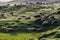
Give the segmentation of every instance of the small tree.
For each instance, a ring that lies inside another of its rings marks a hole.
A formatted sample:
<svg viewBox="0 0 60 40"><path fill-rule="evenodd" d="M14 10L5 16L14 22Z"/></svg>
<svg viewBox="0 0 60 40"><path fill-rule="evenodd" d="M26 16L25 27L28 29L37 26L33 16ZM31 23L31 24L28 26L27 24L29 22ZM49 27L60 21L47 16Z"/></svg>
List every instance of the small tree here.
<svg viewBox="0 0 60 40"><path fill-rule="evenodd" d="M10 6L10 4L7 4L7 6Z"/></svg>

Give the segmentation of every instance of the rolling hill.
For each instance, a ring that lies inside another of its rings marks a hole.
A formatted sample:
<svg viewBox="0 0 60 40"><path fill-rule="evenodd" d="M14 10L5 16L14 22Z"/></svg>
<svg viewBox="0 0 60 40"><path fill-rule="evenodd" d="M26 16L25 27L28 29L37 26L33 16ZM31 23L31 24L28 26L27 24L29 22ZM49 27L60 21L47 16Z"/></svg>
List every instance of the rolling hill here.
<svg viewBox="0 0 60 40"><path fill-rule="evenodd" d="M26 2L47 2L56 3L60 3L60 0L13 0L15 1L5 2L0 2L0 5L12 4L18 4Z"/></svg>
<svg viewBox="0 0 60 40"><path fill-rule="evenodd" d="M22 5L18 5L8 6L10 5L6 6L0 6L0 40L60 40L60 10L59 12L60 8L60 4L57 5L57 4L52 5L54 4L46 4L42 3L43 4L39 3L33 3L34 4ZM20 4L22 2L23 3L26 1L24 0L13 0L15 1L5 2L1 2L1 5L5 5L9 3L9 4L13 5L11 4ZM49 2L50 0L49 1L45 0L47 1L43 0L35 0L35 2L37 1L42 2L40 1ZM60 2L58 1L53 1L55 2L52 1L53 3L56 2ZM32 0L27 1L29 2Z"/></svg>

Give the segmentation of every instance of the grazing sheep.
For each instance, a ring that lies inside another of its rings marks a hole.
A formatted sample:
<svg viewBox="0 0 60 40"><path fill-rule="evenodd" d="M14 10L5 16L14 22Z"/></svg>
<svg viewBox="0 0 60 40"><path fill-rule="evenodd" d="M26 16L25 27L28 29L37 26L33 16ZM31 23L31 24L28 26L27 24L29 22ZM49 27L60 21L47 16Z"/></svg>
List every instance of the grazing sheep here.
<svg viewBox="0 0 60 40"><path fill-rule="evenodd" d="M28 16L22 16L22 18L27 19L25 20L32 19Z"/></svg>
<svg viewBox="0 0 60 40"><path fill-rule="evenodd" d="M0 13L0 18L5 17L4 14Z"/></svg>
<svg viewBox="0 0 60 40"><path fill-rule="evenodd" d="M56 9L59 10L60 10L60 8Z"/></svg>
<svg viewBox="0 0 60 40"><path fill-rule="evenodd" d="M57 14L60 14L60 11L57 11Z"/></svg>
<svg viewBox="0 0 60 40"><path fill-rule="evenodd" d="M42 25L49 25L50 24L48 20L44 20L46 21L43 21Z"/></svg>
<svg viewBox="0 0 60 40"><path fill-rule="evenodd" d="M46 18L48 18L48 16L43 17Z"/></svg>
<svg viewBox="0 0 60 40"><path fill-rule="evenodd" d="M32 31L39 32L43 30L43 28L36 28L32 27L34 28L25 28L29 31Z"/></svg>
<svg viewBox="0 0 60 40"><path fill-rule="evenodd" d="M38 14L39 15L34 15L34 18L38 18L42 17Z"/></svg>
<svg viewBox="0 0 60 40"><path fill-rule="evenodd" d="M51 25L52 24L56 24L58 22L55 20L50 20Z"/></svg>
<svg viewBox="0 0 60 40"><path fill-rule="evenodd" d="M55 19L55 17L53 16L49 16L50 19Z"/></svg>
<svg viewBox="0 0 60 40"><path fill-rule="evenodd" d="M13 15L13 12L9 13L12 15Z"/></svg>
<svg viewBox="0 0 60 40"><path fill-rule="evenodd" d="M6 28L5 31L8 32L13 32L15 30L12 28Z"/></svg>
<svg viewBox="0 0 60 40"><path fill-rule="evenodd" d="M38 32L42 32L43 30L43 28L36 28L35 30Z"/></svg>
<svg viewBox="0 0 60 40"><path fill-rule="evenodd" d="M48 20L48 16L46 16L45 15L44 20Z"/></svg>
<svg viewBox="0 0 60 40"><path fill-rule="evenodd" d="M36 30L34 29L36 28L27 28L27 30L32 31Z"/></svg>
<svg viewBox="0 0 60 40"><path fill-rule="evenodd" d="M41 19L37 19L36 18L35 23L40 24L42 23Z"/></svg>
<svg viewBox="0 0 60 40"><path fill-rule="evenodd" d="M4 27L0 29L3 30L6 32L13 32L14 30L14 28L8 28Z"/></svg>

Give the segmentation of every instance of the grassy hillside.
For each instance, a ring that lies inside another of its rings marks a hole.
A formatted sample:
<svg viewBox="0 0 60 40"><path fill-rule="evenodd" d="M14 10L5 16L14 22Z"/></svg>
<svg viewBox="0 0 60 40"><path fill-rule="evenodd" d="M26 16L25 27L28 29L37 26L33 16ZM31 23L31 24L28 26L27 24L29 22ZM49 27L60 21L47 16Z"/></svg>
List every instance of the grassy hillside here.
<svg viewBox="0 0 60 40"><path fill-rule="evenodd" d="M44 4L40 3L33 3L35 4L31 3L30 4L22 5L23 4L19 5L16 5L16 4L12 6L11 7L8 3L6 6L0 6L0 40L59 40L60 38L60 4L48 4L42 3Z"/></svg>

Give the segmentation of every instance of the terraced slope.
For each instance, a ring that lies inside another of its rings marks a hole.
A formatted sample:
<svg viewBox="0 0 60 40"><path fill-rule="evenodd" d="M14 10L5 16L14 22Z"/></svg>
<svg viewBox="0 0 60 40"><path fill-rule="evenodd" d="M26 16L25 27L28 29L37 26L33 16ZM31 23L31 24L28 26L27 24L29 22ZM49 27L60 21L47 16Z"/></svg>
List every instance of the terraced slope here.
<svg viewBox="0 0 60 40"><path fill-rule="evenodd" d="M8 6L0 6L0 39L3 40L45 40L43 39L48 40L60 40L60 10L59 12L60 8L60 4L53 4L55 5L51 4L45 4L38 3L34 4L22 5L16 5L16 4L12 6L6 5Z"/></svg>

